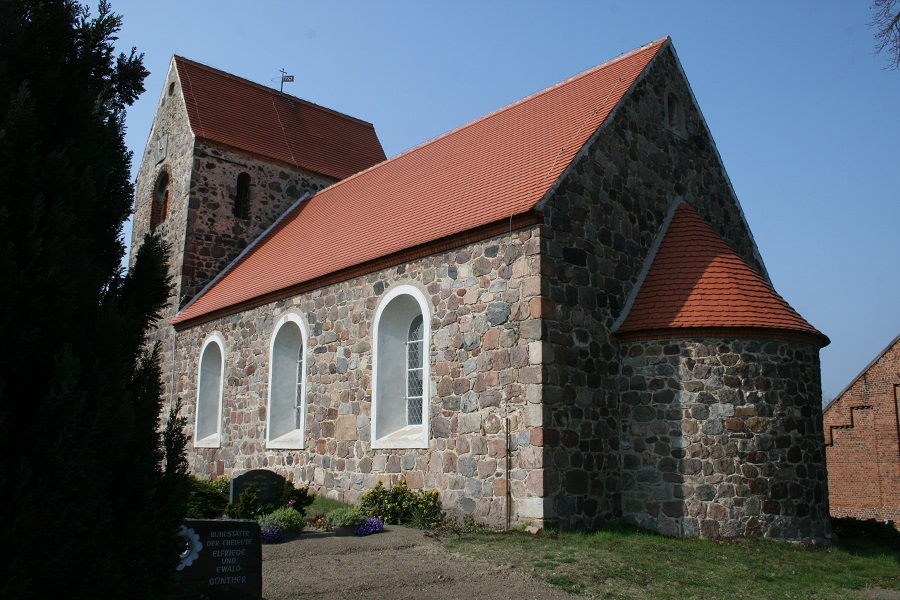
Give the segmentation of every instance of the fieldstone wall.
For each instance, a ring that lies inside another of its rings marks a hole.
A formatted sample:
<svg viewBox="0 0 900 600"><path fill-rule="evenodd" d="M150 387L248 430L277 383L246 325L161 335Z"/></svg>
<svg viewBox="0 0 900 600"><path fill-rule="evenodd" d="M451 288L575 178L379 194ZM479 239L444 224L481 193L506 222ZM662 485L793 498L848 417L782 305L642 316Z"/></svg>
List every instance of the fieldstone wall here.
<svg viewBox="0 0 900 600"><path fill-rule="evenodd" d="M131 253L132 260L150 226L153 187L161 171L168 170L170 178L169 207L167 217L157 229L171 248L170 275L176 287L169 316L188 301L306 192L312 193L333 183L334 179L307 173L294 166L278 164L269 159L214 146L194 137L188 119L181 86L175 65L171 64L137 178ZM250 176L250 218L241 219L234 216L233 209L238 175L244 171ZM160 143L166 146L163 159L158 161Z"/></svg>
<svg viewBox="0 0 900 600"><path fill-rule="evenodd" d="M193 429L199 352L206 337L216 330L225 340L225 392L222 448L189 450L192 470L200 476L235 475L252 468L269 468L332 497L354 502L379 481L392 484L404 478L412 488L440 489L444 508L499 525L505 523L508 481L512 522L543 523L541 371L540 229L533 228L465 246L207 323L178 333L178 354L175 369L177 394L185 400L185 414ZM428 449L371 449L372 321L381 295L399 283L418 286L430 301L432 336L428 353L432 377L428 389L431 417ZM308 330L307 443L305 450L275 450L265 448L270 342L275 322L288 310L300 315Z"/></svg>
<svg viewBox="0 0 900 600"><path fill-rule="evenodd" d="M551 509L563 525L587 528L621 516L619 398L619 343L610 332L636 282L670 205L680 198L690 203L745 261L765 276L764 267L712 140L670 49L663 51L560 182L553 195L539 205L547 226L543 234L542 293L550 311L545 326L543 389L545 428L544 432L545 492ZM684 110L683 126L676 131L667 128L666 95L674 92Z"/></svg>
<svg viewBox="0 0 900 600"><path fill-rule="evenodd" d="M189 125L180 82L175 65L171 63L145 150L142 156L136 181L134 211L130 257L132 263L146 233L150 232L150 218L153 188L161 171L167 171L169 175L169 196L167 218L157 227L157 231L170 246L169 275L178 286L181 282L182 262L190 186L194 137ZM175 294L170 311L173 315L177 306ZM165 145L165 151L160 154L159 145Z"/></svg>
<svg viewBox="0 0 900 600"><path fill-rule="evenodd" d="M169 193L167 217L155 230L170 247L168 266L168 275L175 286L168 305L163 311L157 329L148 335L148 345L159 342L164 376L165 397L171 398L171 367L173 363L173 340L172 329L167 325L168 321L178 310L182 284L183 262L193 155L194 137L189 125L180 81L173 62L169 68L158 107L136 179L134 212L130 256L130 264L134 262L136 254L150 228L153 189L159 175L164 169L169 174ZM165 144L165 154L158 154L158 148L161 142Z"/></svg>
<svg viewBox="0 0 900 600"><path fill-rule="evenodd" d="M334 179L305 173L296 168L278 164L273 161L212 146L198 139L194 148L189 193L190 197L184 253L180 301L183 306L230 263L247 245L258 237L292 205L307 192L313 193L334 183ZM235 217L233 212L238 176L242 173L250 174L250 214L248 220Z"/></svg>
<svg viewBox="0 0 900 600"><path fill-rule="evenodd" d="M762 536L800 541L827 541L831 537L822 425L819 350L810 344L777 341L737 339L636 341L622 344L621 394L623 519L667 535L714 538Z"/></svg>
<svg viewBox="0 0 900 600"><path fill-rule="evenodd" d="M277 164L270 160L212 146L195 138L189 124L180 80L175 65L171 63L137 178L130 259L132 263L145 235L149 231L153 189L160 172L167 171L170 179L167 217L156 229L170 248L169 275L174 285L173 294L150 341L161 343L161 362L168 371L172 363L173 342L168 320L297 200L307 192L312 193L329 185L336 180L305 173L295 167ZM251 176L249 220L236 218L233 214L237 177L243 171ZM164 381L166 395L171 396L171 378L167 376ZM165 153L158 152L160 144L165 145Z"/></svg>
<svg viewBox="0 0 900 600"><path fill-rule="evenodd" d="M225 340L225 391L221 447L190 450L191 469L200 476L235 475L252 468L269 468L331 497L353 502L379 481L440 490L445 508L499 525L511 522L587 527L623 518L672 535L759 535L815 540L829 534L821 442L820 392L817 350L802 344L724 340L620 344L611 331L633 289L671 203L687 200L743 259L766 277L763 265L713 143L672 53L667 47L538 208L543 224L416 260L187 329L168 340L170 328L162 330L166 389L183 400L192 435L200 348L214 331ZM191 164L170 164L180 179L181 210L169 223L184 232L172 243L181 303L194 294L305 191L323 188L329 181L199 142L187 151ZM383 294L401 283L419 287L431 305L429 447L425 449L371 449L373 315ZM288 310L300 316L308 333L306 446L302 451L265 448L270 348L274 325ZM247 171L252 179L250 220L236 219L232 212L237 175ZM667 94L677 95L684 112L676 128L667 127ZM156 122L169 123L162 108Z"/></svg>

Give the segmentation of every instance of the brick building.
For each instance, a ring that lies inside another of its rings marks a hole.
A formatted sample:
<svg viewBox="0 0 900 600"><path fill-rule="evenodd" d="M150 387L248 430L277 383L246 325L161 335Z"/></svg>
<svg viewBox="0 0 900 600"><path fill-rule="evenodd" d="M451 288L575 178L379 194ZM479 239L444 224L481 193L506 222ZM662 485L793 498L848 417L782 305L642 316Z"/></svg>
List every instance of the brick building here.
<svg viewBox="0 0 900 600"><path fill-rule="evenodd" d="M900 391L900 337L898 335L824 410L824 425L828 474L830 509L831 516L900 521L900 417L898 413L898 395Z"/></svg>
<svg viewBox="0 0 900 600"><path fill-rule="evenodd" d="M526 523L590 527L609 519L633 522L671 536L763 536L822 541L830 536L822 435L819 349L829 341L776 294L670 39L663 39L619 57L385 161L371 125L178 57L173 61L137 184L134 239L158 229L173 246L172 273L180 287L157 333L163 345L167 393L186 402L193 472L211 476L267 467L334 497L353 502L380 480L439 490L446 509L497 524Z"/></svg>

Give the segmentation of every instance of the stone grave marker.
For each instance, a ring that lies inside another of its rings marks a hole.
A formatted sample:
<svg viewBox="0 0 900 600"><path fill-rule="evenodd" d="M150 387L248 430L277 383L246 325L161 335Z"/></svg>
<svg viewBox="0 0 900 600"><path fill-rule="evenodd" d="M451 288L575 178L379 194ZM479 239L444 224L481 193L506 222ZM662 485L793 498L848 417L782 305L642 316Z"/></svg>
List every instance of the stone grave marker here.
<svg viewBox="0 0 900 600"><path fill-rule="evenodd" d="M179 533L184 540L185 546L177 571L177 580L172 600L229 600L262 598L262 565L261 534L259 524L253 521L205 520L184 520Z"/></svg>
<svg viewBox="0 0 900 600"><path fill-rule="evenodd" d="M240 495L250 484L255 484L259 491L259 501L261 505L276 503L279 499L282 493L286 479L275 472L263 469L254 469L241 474L231 480L230 489L230 503L235 504L239 501Z"/></svg>

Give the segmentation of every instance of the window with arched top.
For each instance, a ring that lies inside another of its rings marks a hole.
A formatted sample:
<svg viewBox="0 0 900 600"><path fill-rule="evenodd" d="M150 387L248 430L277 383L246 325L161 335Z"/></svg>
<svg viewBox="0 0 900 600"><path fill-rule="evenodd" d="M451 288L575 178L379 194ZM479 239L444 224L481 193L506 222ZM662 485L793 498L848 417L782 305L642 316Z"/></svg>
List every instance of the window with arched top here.
<svg viewBox="0 0 900 600"><path fill-rule="evenodd" d="M373 333L373 342L372 448L428 448L430 381L430 321L428 304L424 295L417 287L402 284L385 294L376 310Z"/></svg>
<svg viewBox="0 0 900 600"><path fill-rule="evenodd" d="M267 448L277 448L302 449L305 445L306 379L306 330L301 318L294 314L287 314L276 323L270 347L269 409L267 415Z"/></svg>
<svg viewBox="0 0 900 600"><path fill-rule="evenodd" d="M221 442L221 431L223 396L224 370L224 342L220 336L214 334L207 339L202 348L199 363L198 389L195 422L194 447L219 447Z"/></svg>
<svg viewBox="0 0 900 600"><path fill-rule="evenodd" d="M167 219L169 206L170 180L168 170L163 170L158 175L153 189L152 196L150 222L150 230L153 231L163 222Z"/></svg>
<svg viewBox="0 0 900 600"><path fill-rule="evenodd" d="M673 92L666 92L666 125L669 130L681 136L685 136L685 123L684 110L680 98Z"/></svg>
<svg viewBox="0 0 900 600"><path fill-rule="evenodd" d="M243 219L249 219L250 213L250 185L251 181L249 173L240 173L237 179L236 191L233 208L233 215L238 218Z"/></svg>

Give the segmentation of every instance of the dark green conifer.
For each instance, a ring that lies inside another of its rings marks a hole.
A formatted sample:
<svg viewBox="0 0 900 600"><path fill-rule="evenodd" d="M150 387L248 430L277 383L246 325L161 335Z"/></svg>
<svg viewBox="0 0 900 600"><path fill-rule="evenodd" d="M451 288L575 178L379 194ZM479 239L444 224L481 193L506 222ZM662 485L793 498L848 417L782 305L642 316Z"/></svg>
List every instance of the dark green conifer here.
<svg viewBox="0 0 900 600"><path fill-rule="evenodd" d="M123 141L125 109L142 93L146 71L137 52L115 56L113 45L122 20L102 1L94 17L76 2L63 0L0 0L0 295L0 557L0 598L161 598L177 562L176 529L187 492L182 437L171 427L164 444L159 416L164 409L156 350L147 347L145 333L171 294L165 266L166 251L159 239L148 237L127 274L120 267L125 250L121 229L131 211L130 155Z"/></svg>

